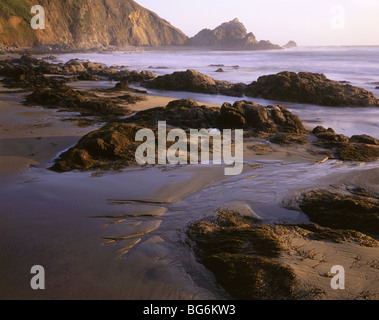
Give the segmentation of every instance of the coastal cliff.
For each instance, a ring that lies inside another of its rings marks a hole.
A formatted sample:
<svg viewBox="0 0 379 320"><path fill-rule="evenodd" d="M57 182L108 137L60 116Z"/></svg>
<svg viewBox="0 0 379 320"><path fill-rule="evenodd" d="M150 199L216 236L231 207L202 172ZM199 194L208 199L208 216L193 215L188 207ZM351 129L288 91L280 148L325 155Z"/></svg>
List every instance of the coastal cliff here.
<svg viewBox="0 0 379 320"><path fill-rule="evenodd" d="M57 1L41 0L37 2L29 0L5 0L0 2L0 45L7 47L21 47L44 46L59 49L85 49L136 46L158 46L181 45L187 41L187 36L179 30L153 12L148 10L131 0L73 0ZM45 10L45 29L33 30L30 25L31 20L34 15L30 13L31 7L37 4L42 5Z"/></svg>

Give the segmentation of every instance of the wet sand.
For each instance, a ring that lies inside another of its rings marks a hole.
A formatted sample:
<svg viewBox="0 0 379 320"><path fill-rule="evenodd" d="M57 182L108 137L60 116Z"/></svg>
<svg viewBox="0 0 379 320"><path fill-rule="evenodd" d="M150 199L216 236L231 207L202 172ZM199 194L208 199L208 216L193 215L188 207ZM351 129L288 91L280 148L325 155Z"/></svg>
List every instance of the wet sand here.
<svg viewBox="0 0 379 320"><path fill-rule="evenodd" d="M61 174L45 170L57 154L76 143L83 135L97 127L78 127L73 121L61 121L74 115L40 107L25 107L20 104L21 93L0 93L0 226L1 276L0 299L221 299L228 296L214 283L211 273L198 263L189 247L185 245L182 232L190 222L212 214L219 206L230 203L250 205L259 216L271 221L305 222L307 217L298 212L279 207L286 197L302 187L354 182L378 191L379 172L374 166L358 166L335 162L323 162L324 156L311 156L302 149L272 146L273 151L257 153L248 147L264 142L254 138L246 143L244 173L236 177L224 177L224 166L200 166L132 168L117 172L107 172L99 174L73 172ZM364 248L349 243L340 245L319 241L304 241L292 238L294 248L315 253L316 258L307 260L293 254L282 257L283 261L295 269L304 287L321 287L326 292L320 299L355 299L363 296L362 292L368 292L378 300L378 270L371 266L377 264L378 248ZM344 264L348 270L348 290L339 293L330 288L330 279L323 276L335 264ZM43 265L46 271L46 291L33 291L30 287L30 270L33 265ZM134 111L165 105L172 98L149 96L144 100L131 107Z"/></svg>

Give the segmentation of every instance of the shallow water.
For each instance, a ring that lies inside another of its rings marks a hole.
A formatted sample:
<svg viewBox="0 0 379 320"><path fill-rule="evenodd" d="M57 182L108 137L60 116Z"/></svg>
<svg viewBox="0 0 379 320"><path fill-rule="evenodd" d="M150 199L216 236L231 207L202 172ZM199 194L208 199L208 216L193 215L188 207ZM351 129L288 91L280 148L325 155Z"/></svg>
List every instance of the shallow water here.
<svg viewBox="0 0 379 320"><path fill-rule="evenodd" d="M214 166L159 167L140 169L127 169L117 173L111 172L96 176L86 173L75 172L60 174L37 168L23 175L23 179L0 190L0 210L3 214L1 226L12 225L13 233L7 238L9 251L5 253L15 273L23 265L40 264L46 267L54 281L48 297L62 298L80 288L83 298L92 297L94 293L86 289L86 278L96 281L98 287L112 286L107 296L103 291L99 297L134 299L211 299L228 297L223 291L216 286L210 273L198 263L190 248L186 243L185 230L191 222L215 214L215 210L230 203L240 203L250 207L264 222L273 223L277 222L300 223L309 221L303 213L282 207L300 190L324 184L320 179L325 178L330 182L331 175L349 172L352 168L360 170L378 167L378 163L359 165L331 161L321 164L276 161L250 161L250 163L260 165L255 169L248 168L242 175L226 178L223 174L223 168Z"/></svg>

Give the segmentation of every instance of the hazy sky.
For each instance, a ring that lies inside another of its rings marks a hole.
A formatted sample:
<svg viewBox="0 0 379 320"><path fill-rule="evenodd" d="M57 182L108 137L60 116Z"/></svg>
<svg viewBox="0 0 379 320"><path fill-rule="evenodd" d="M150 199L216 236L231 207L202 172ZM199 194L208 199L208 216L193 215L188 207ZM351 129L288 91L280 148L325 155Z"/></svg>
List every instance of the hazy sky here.
<svg viewBox="0 0 379 320"><path fill-rule="evenodd" d="M259 40L270 40L275 43L282 45L293 39L300 45L379 45L379 0L232 0L144 0L135 0L141 5L153 11L189 36L193 36L203 28L213 29L223 22L238 18L245 26L249 32L253 32Z"/></svg>

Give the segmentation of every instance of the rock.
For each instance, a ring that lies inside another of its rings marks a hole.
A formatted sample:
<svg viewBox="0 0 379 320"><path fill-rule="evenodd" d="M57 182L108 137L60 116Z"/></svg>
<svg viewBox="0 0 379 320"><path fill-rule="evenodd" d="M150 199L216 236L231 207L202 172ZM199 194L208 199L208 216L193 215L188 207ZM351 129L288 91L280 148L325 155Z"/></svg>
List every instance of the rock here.
<svg viewBox="0 0 379 320"><path fill-rule="evenodd" d="M90 96L79 92L66 85L67 84L57 81L51 82L49 87L42 87L38 88L25 97L24 105L39 105L54 108L62 108L83 113L90 115L109 116L117 116L130 114L129 110L123 107L118 106L116 102L109 99Z"/></svg>
<svg viewBox="0 0 379 320"><path fill-rule="evenodd" d="M342 144L346 144L349 143L349 138L346 136L341 134L337 134L332 128L325 129L325 128L321 126L317 126L319 127L314 128L312 132L320 141L321 142L321 146L327 148L333 148L338 146Z"/></svg>
<svg viewBox="0 0 379 320"><path fill-rule="evenodd" d="M86 72L80 72L78 76L77 77L78 80L81 81L97 81L101 80L99 78L95 76L90 73Z"/></svg>
<svg viewBox="0 0 379 320"><path fill-rule="evenodd" d="M117 90L129 90L130 88L129 89L129 84L128 80L121 80L120 82L116 84L114 89Z"/></svg>
<svg viewBox="0 0 379 320"><path fill-rule="evenodd" d="M367 135L357 135L350 138L344 135L335 133L335 131L331 128L326 129L321 126L314 128L312 132L319 140L315 144L324 148L335 150L335 157L341 160L350 161L375 161L379 159L379 145L378 140Z"/></svg>
<svg viewBox="0 0 379 320"><path fill-rule="evenodd" d="M354 230L365 233L370 233L375 235L379 235L379 199L373 195L366 192L361 192L361 188L353 188L342 190L327 188L319 189L304 193L299 201L299 206L304 213L309 217L311 221L326 227L334 229L343 229ZM360 191L357 194L356 190Z"/></svg>
<svg viewBox="0 0 379 320"><path fill-rule="evenodd" d="M364 134L362 135L355 135L350 138L350 141L354 143L361 143L366 144L379 145L379 140L370 136Z"/></svg>
<svg viewBox="0 0 379 320"><path fill-rule="evenodd" d="M184 72L175 72L169 75L160 76L153 80L146 83L146 87L149 88L165 90L186 91L195 92L217 94L218 92L215 80L210 77L203 74L195 70L190 69Z"/></svg>
<svg viewBox="0 0 379 320"><path fill-rule="evenodd" d="M144 70L140 72L136 71L121 71L117 73L110 75L109 78L113 80L120 81L127 81L130 83L140 83L146 81L152 80L156 78L157 78L156 74L150 71L148 71Z"/></svg>
<svg viewBox="0 0 379 320"><path fill-rule="evenodd" d="M189 69L184 72L175 72L172 74L160 76L153 80L145 82L143 85L147 88L165 90L184 91L213 94L222 94L236 96L242 96L246 85L240 84L234 84L224 81L218 81L195 70Z"/></svg>
<svg viewBox="0 0 379 320"><path fill-rule="evenodd" d="M285 299L298 299L309 294L299 290L297 276L294 270L281 262L286 257L299 252L302 248L297 248L294 240L301 239L301 244L305 241L323 241L323 246L328 246L328 242L338 243L351 242L368 247L379 247L379 242L371 237L356 231L333 229L312 223L294 225L286 224L257 224L257 220L240 215L238 211L224 211L219 209L216 217L203 219L190 224L186 232L187 242L191 247L199 261L213 273L217 282L235 299ZM296 263L300 271L303 258ZM314 211L318 210L317 206L310 206ZM332 250L336 250L335 245Z"/></svg>
<svg viewBox="0 0 379 320"><path fill-rule="evenodd" d="M248 50L257 50L280 49L282 47L275 45L268 41L258 41L253 33L247 33L245 26L237 19L233 20L222 24L213 30L205 29L202 30L188 41L188 45L196 47L219 49Z"/></svg>
<svg viewBox="0 0 379 320"><path fill-rule="evenodd" d="M15 65L17 66L10 65L0 69L0 75L5 76L7 79L2 80L7 88L21 88L29 90L33 90L37 88L55 85L55 80L44 76L37 70L29 66L21 65Z"/></svg>
<svg viewBox="0 0 379 320"><path fill-rule="evenodd" d="M225 288L232 297L239 300L291 300L295 298L294 291L296 284L295 274L291 268L277 261L264 258L241 254L236 254L220 253L204 258L203 262L206 267L214 273L216 279L221 286Z"/></svg>
<svg viewBox="0 0 379 320"><path fill-rule="evenodd" d="M278 144L282 146L292 146L294 142L300 145L304 145L309 144L309 142L306 137L303 136L305 135L293 134L288 134L278 133L268 139L272 143Z"/></svg>
<svg viewBox="0 0 379 320"><path fill-rule="evenodd" d="M76 146L61 154L50 169L57 172L64 172L74 170L114 169L118 169L127 165L136 165L135 156L136 149L141 142L135 142L135 138L136 132L142 127L119 123L111 123L98 130L92 132L86 135L78 142Z"/></svg>
<svg viewBox="0 0 379 320"><path fill-rule="evenodd" d="M348 144L343 144L338 146L337 153L338 158L342 160L351 161L379 161L379 146L377 145L366 144L358 143L350 143Z"/></svg>
<svg viewBox="0 0 379 320"><path fill-rule="evenodd" d="M364 89L352 86L348 84L343 84L339 82L327 79L325 75L307 72L301 72L297 74L293 72L286 71L273 75L262 76L258 80L253 82L247 86L245 95L253 97L257 97L272 100L286 101L321 105L328 106L379 106L378 99L370 92Z"/></svg>
<svg viewBox="0 0 379 320"><path fill-rule="evenodd" d="M153 127L157 125L158 121L166 121L168 125L185 129L189 128L198 129L214 128L218 127L219 115L219 108L212 108L205 106L199 106L195 101L188 99L183 99L181 100L176 100L172 101L165 107L158 107L138 112L133 116L125 120L130 123L134 123L148 127Z"/></svg>
<svg viewBox="0 0 379 320"><path fill-rule="evenodd" d="M221 68L217 68L219 69L215 70L215 72L223 72L225 71Z"/></svg>
<svg viewBox="0 0 379 320"><path fill-rule="evenodd" d="M290 41L282 47L288 49L292 48L296 48L297 47L297 43L294 41L292 40Z"/></svg>
<svg viewBox="0 0 379 320"><path fill-rule="evenodd" d="M289 299L294 298L295 276L292 269L278 262L266 257L278 257L282 248L279 239L269 226L254 226L253 223L257 220L242 216L234 212L220 212L218 216L212 220L205 220L196 222L190 225L186 233L189 239L194 245L195 252L205 266L214 273L216 279L228 292L234 299Z"/></svg>
<svg viewBox="0 0 379 320"><path fill-rule="evenodd" d="M239 129L248 128L253 129L257 132L269 132L300 133L307 133L301 121L298 117L290 112L284 107L279 105L277 106L269 106L265 107L256 103L244 100L236 102L232 105L225 102L221 108L220 117L221 126L224 128L241 128Z"/></svg>

